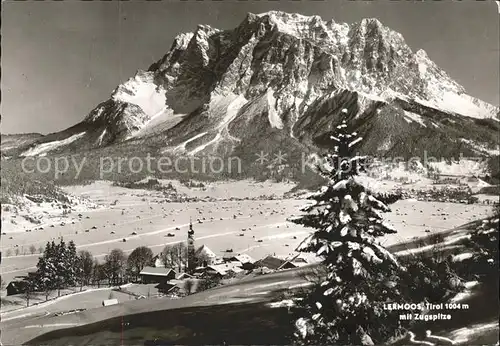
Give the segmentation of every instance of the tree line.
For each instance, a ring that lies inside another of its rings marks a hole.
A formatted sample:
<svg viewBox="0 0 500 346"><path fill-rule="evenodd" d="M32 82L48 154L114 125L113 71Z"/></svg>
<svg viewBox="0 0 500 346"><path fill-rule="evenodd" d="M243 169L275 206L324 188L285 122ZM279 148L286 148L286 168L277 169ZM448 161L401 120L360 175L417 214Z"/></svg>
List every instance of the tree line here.
<svg viewBox="0 0 500 346"><path fill-rule="evenodd" d="M84 286L95 286L100 287L103 283L109 286L115 286L130 282L137 282L141 271L147 266L155 266L155 256L149 247L143 246L137 247L128 256L122 249L113 249L104 257L104 261L100 262L87 250L77 251L75 243L70 240L67 244L62 238L58 243L52 241L47 243L36 265L36 271L30 273L23 279L24 293L28 305L34 292L44 292L46 301L55 290L59 298L63 289L78 287L82 290ZM166 245L158 257L165 268L170 268L180 273L187 269L187 247L183 242L173 245ZM208 257L204 254L199 254L196 258L197 263L202 265L207 263Z"/></svg>

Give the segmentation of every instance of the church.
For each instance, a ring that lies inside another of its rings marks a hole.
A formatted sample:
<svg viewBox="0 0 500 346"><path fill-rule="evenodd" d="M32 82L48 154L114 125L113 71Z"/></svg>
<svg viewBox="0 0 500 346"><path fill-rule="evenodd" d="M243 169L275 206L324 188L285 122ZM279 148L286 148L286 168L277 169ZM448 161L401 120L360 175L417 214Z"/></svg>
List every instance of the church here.
<svg viewBox="0 0 500 346"><path fill-rule="evenodd" d="M195 238L195 234L192 222L190 223L187 235L187 258L186 273L190 274L194 273L195 269L201 267L206 267L212 265L218 264L221 260L207 245L202 245L196 249ZM164 267L160 257L160 253L154 257L154 267Z"/></svg>

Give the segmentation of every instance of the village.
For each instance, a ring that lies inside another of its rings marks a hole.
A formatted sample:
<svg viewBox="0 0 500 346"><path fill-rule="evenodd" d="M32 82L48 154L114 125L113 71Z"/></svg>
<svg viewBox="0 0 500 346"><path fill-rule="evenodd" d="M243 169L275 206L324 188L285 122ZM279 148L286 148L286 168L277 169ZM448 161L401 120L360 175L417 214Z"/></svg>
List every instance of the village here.
<svg viewBox="0 0 500 346"><path fill-rule="evenodd" d="M294 252L286 256L277 256L271 254L257 260L244 253L234 253L232 249L227 249L219 256L207 246L196 244L194 225L190 221L185 243L178 243L169 250L179 251L174 260L167 258L173 254L167 252L168 246L159 254L147 256L136 276L124 270L117 280L113 280L113 274L107 276L102 273L90 278L94 273L89 273L89 277L86 281L85 289L90 291L94 288L109 287L112 292L118 292L123 294L121 300L128 294L128 299L167 298L181 298L191 294L247 278L310 265L320 262L320 258L310 254ZM77 292L82 292L83 287L64 287L65 293L49 299L45 288L29 284L37 279L37 272L28 272L27 275L17 276L6 285L7 301L9 297L22 298L26 303L26 307L35 306L41 303ZM107 299L101 301L102 306L109 306L121 303L111 292ZM37 301L36 293L45 295L45 300ZM82 310L77 306L71 306L71 312ZM62 288L54 286L53 290ZM83 264L81 275L85 269ZM57 313L64 314L65 310ZM140 247L141 251L147 247Z"/></svg>
<svg viewBox="0 0 500 346"><path fill-rule="evenodd" d="M165 189L158 180L146 179L142 182L126 186L108 186L102 183L94 183L99 189L99 197L91 196L100 203L109 205L101 226L96 227L93 219L104 210L97 209L91 214L79 213L73 221L70 213L63 213L61 220L55 227L60 229L58 238L52 236L52 240L70 239L86 247L87 238L105 240L88 244L104 249L106 244L116 237L117 246L115 250L107 246L106 254L123 249L123 266L127 267L126 253L132 253L134 248L127 251L124 247L129 243L137 249L141 247L151 248L151 254L134 275L127 275L126 270L116 275L119 280L112 280L103 269L91 262L92 272L82 287L64 287L62 295L104 287L109 287L126 294L121 300L161 297L178 298L225 284L268 273L310 265L319 262L319 257L294 251L307 232L283 220L287 213L297 213L300 204L296 204L298 196L278 196L278 200L262 194L212 201L200 201L200 197L206 188L190 182L178 183L174 189L168 182ZM452 182L443 175L436 175L432 188L418 188L418 181L414 182L405 177L386 180L393 192L406 200L405 205L394 209L392 221L404 226L412 238L417 230L433 231L450 227L487 213L490 204L495 203L491 195L480 194L484 182L476 178L454 176ZM2 312L42 303L49 299L35 289L30 294L26 293L26 279L36 276L33 271L27 270L19 275L3 275L3 285L7 295L2 302L14 301L13 305L3 304ZM196 198L190 215L199 214L198 218L188 224L168 228L163 231L146 232L155 223L170 218L173 224L178 224L177 219L188 210L182 207L175 210L176 205L183 206L186 201L164 204L157 194L146 189L143 185L151 185L158 191L181 189L181 184L190 187L186 191ZM12 237L23 237L24 246L11 245L7 250L5 261L30 261L43 254L43 244L39 241L29 246L34 237L15 232L7 241L14 244ZM425 213L431 220L417 224L410 224L404 220L410 214L421 216L430 202L438 213L433 214ZM165 253L165 248L155 254L154 250L164 242L159 237L163 235L174 240L169 248L175 248L178 254ZM123 219L130 218L126 223L142 224L144 227L121 227L119 222L109 222L111 218ZM119 304L120 300L114 298L98 301L99 305ZM213 234L221 222L226 232ZM83 187L73 189L77 194L90 189ZM147 209L137 210L135 205L147 205ZM202 236L197 240L195 236L195 226ZM105 226L116 230L103 233ZM236 238L231 241L226 236L230 234ZM265 187L257 189L253 187L255 191L265 191ZM72 305L68 310L80 308ZM134 230L127 235L127 229ZM31 256L26 253L29 249Z"/></svg>
<svg viewBox="0 0 500 346"><path fill-rule="evenodd" d="M320 262L320 258L306 253L299 253L283 258L271 255L257 260L246 254L235 254L232 249L226 249L224 256L218 256L207 245L195 246L195 233L191 222L187 237L187 258L185 267L166 267L161 254L154 256L153 265L144 267L139 273L139 284L148 288L148 296L138 295L137 299L143 299L152 296L151 291L156 296L165 296L173 298L177 298L228 283L243 279L247 276L262 275L288 269L297 268ZM195 255L190 257L190 251ZM191 258L196 263L190 263Z"/></svg>

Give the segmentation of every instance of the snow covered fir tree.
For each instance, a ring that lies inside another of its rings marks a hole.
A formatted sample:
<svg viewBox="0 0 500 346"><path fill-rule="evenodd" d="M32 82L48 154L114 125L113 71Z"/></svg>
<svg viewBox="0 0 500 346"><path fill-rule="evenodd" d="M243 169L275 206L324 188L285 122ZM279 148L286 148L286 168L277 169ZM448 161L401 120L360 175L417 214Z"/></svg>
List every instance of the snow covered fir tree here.
<svg viewBox="0 0 500 346"><path fill-rule="evenodd" d="M47 243L43 255L39 258L35 280L35 286L37 289L48 293L52 290L58 290L58 296L60 296L62 288L76 285L78 273L78 267L77 263L78 259L75 243L71 240L67 246L62 237L57 245L54 241Z"/></svg>
<svg viewBox="0 0 500 346"><path fill-rule="evenodd" d="M365 157L353 155L362 139L356 132L349 132L345 119L336 129L331 138L333 142L333 152L325 156L323 164L317 168L330 182L318 192L309 198L314 202L304 208L304 215L292 221L316 230L299 245L298 251L313 252L324 259L322 264L326 270L327 276L297 303L307 315L296 320L296 343L301 344L372 344L387 336L377 323L398 326L397 316L387 316L378 303L388 299L397 299L397 293L391 289L396 284L391 279L404 269L397 261L376 239L387 234L396 233L395 229L383 221L381 213L389 211L388 207L356 180L358 173L364 169ZM341 116L346 117L348 110L343 108Z"/></svg>

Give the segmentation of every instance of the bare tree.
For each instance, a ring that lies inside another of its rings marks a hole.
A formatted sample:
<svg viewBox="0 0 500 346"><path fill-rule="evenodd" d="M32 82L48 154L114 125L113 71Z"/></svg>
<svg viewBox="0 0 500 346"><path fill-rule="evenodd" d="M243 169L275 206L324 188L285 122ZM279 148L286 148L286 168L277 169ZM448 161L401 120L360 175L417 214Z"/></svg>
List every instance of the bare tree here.
<svg viewBox="0 0 500 346"><path fill-rule="evenodd" d="M197 266L201 266L206 267L210 262L211 258L206 253L202 252L195 254L195 258L197 265Z"/></svg>
<svg viewBox="0 0 500 346"><path fill-rule="evenodd" d="M16 247L14 251L16 256L18 256L20 252L20 251L19 247Z"/></svg>
<svg viewBox="0 0 500 346"><path fill-rule="evenodd" d="M12 256L12 250L11 249L7 249L6 252L6 257L8 257Z"/></svg>
<svg viewBox="0 0 500 346"><path fill-rule="evenodd" d="M127 265L130 272L135 281L139 275L139 274L145 266L152 265L153 259L153 253L151 249L145 246L142 246L135 249L130 255L127 260Z"/></svg>
<svg viewBox="0 0 500 346"><path fill-rule="evenodd" d="M36 247L33 245L32 244L29 248L30 253L33 255L36 251Z"/></svg>
<svg viewBox="0 0 500 346"><path fill-rule="evenodd" d="M188 251L187 246L183 243L178 243L173 246L176 261L175 262L177 266L178 272L182 272L183 270L187 268L188 260Z"/></svg>
<svg viewBox="0 0 500 346"><path fill-rule="evenodd" d="M122 283L124 278L127 258L123 250L119 249L113 249L110 254L105 256L105 267L106 273L111 285L117 285Z"/></svg>
<svg viewBox="0 0 500 346"><path fill-rule="evenodd" d="M189 295L192 293L193 293L194 283L194 281L192 280L186 280L184 284L184 290L188 296Z"/></svg>
<svg viewBox="0 0 500 346"><path fill-rule="evenodd" d="M33 293L35 290L35 280L33 276L27 276L23 281L25 286L24 289L22 296L26 301L26 306L29 307L30 300L33 295Z"/></svg>
<svg viewBox="0 0 500 346"><path fill-rule="evenodd" d="M163 249L159 256L161 262L165 268L170 268L174 267L174 263L173 248L171 245L166 245Z"/></svg>
<svg viewBox="0 0 500 346"><path fill-rule="evenodd" d="M171 268L176 270L181 273L185 267L186 269L188 256L187 255L187 246L183 243L177 243L179 244L165 246L163 250L160 255L160 259L163 265L167 268Z"/></svg>
<svg viewBox="0 0 500 346"><path fill-rule="evenodd" d="M41 245L38 249L38 253L41 253L39 254L43 253L44 249Z"/></svg>
<svg viewBox="0 0 500 346"><path fill-rule="evenodd" d="M27 300L26 301L26 307L29 307L30 301L32 295L32 291L30 289L26 289L26 291L24 291L22 295L23 299Z"/></svg>
<svg viewBox="0 0 500 346"><path fill-rule="evenodd" d="M91 281L95 286L96 282L99 289L102 280L106 278L104 265L99 263L97 259L94 259L93 264Z"/></svg>
<svg viewBox="0 0 500 346"><path fill-rule="evenodd" d="M85 250L81 250L78 255L78 264L79 268L78 269L80 285L80 292L84 285L88 285L90 283L93 273L94 259L92 255L89 251Z"/></svg>
<svg viewBox="0 0 500 346"><path fill-rule="evenodd" d="M50 285L50 283L46 285L45 285L43 289L43 291L45 295L45 300L48 301L49 297L53 290L52 285Z"/></svg>

